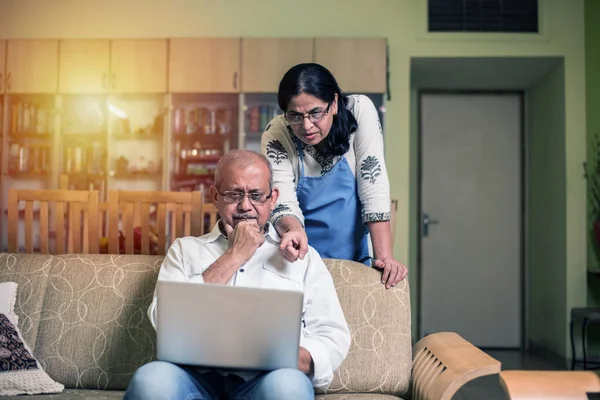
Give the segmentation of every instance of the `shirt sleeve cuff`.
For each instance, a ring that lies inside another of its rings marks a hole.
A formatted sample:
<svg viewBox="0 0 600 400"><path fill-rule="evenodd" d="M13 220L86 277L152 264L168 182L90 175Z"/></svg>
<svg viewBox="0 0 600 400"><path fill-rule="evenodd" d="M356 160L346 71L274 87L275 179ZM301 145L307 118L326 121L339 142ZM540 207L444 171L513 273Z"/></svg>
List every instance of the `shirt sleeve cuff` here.
<svg viewBox="0 0 600 400"><path fill-rule="evenodd" d="M324 344L317 340L305 337L302 333L300 342L300 346L305 348L310 354L312 358L314 366L314 372L312 377L309 376L311 379L313 387L319 389L327 389L333 380L333 373L330 361Z"/></svg>
<svg viewBox="0 0 600 400"><path fill-rule="evenodd" d="M278 221L285 217L293 217L297 219L303 228L305 228L303 221L296 215L295 214L287 213L286 214L280 213L282 214L273 215L271 219L271 222L273 226L277 226L275 225L279 222Z"/></svg>
<svg viewBox="0 0 600 400"><path fill-rule="evenodd" d="M376 222L389 221L391 218L391 213L389 212L384 212L380 213L363 213L362 217L363 223L372 222Z"/></svg>

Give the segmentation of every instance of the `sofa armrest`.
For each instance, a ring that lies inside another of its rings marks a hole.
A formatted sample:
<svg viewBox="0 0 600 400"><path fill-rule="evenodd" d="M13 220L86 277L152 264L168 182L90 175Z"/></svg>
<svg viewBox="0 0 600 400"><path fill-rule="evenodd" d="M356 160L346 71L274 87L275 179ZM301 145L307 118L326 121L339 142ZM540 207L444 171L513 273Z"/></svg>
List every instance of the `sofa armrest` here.
<svg viewBox="0 0 600 400"><path fill-rule="evenodd" d="M455 333L449 332L443 332L429 335L422 339L413 346L412 389L412 400L450 400L460 387L478 377L499 373L501 369L501 363L485 353Z"/></svg>
<svg viewBox="0 0 600 400"><path fill-rule="evenodd" d="M589 371L504 371L500 373L500 383L504 390L511 400L553 399L588 399L587 393L596 393L600 392L600 379L596 373Z"/></svg>

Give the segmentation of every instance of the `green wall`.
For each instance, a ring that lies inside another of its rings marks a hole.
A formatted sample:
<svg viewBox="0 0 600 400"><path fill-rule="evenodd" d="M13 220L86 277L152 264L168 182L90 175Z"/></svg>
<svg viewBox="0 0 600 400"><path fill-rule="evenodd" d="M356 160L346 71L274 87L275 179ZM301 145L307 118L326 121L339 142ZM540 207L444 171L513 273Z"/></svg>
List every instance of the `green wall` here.
<svg viewBox="0 0 600 400"><path fill-rule="evenodd" d="M561 197L569 217L564 227L565 262L563 266L567 289L567 307L585 304L586 241L585 184L581 177L581 165L586 147L583 9L583 0L541 0L541 35L455 33L427 33L427 0L305 0L301 2L274 0L118 0L82 1L0 0L0 38L122 38L202 36L207 37L384 37L388 39L391 101L386 104L386 162L390 176L392 196L399 200L394 251L398 259L408 261L413 292L413 311L417 310L416 240L410 237L418 220L414 216L416 204L411 200L416 190L414 151L411 139L411 124L415 114L411 109L410 80L410 60L414 57L511 57L564 56L565 125L564 160L566 183ZM568 354L566 341L558 354Z"/></svg>
<svg viewBox="0 0 600 400"><path fill-rule="evenodd" d="M565 107L564 92L565 88L564 65L562 62L527 92L527 149L528 167L526 180L529 186L527 192L527 216L528 246L527 259L529 267L527 279L527 288L529 293L528 310L529 320L527 324L530 344L536 347L549 349L558 354L563 354L565 350L567 314L566 249L566 204L564 195L566 183L565 166Z"/></svg>

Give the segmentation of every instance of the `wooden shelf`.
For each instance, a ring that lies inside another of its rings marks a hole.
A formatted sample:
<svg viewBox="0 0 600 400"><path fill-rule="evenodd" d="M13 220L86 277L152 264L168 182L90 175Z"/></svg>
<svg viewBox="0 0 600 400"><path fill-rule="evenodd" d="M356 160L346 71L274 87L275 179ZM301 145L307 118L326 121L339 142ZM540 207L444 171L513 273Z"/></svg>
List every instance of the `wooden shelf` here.
<svg viewBox="0 0 600 400"><path fill-rule="evenodd" d="M64 144L88 144L96 142L106 142L106 134L102 133L98 134L63 134L62 136Z"/></svg>
<svg viewBox="0 0 600 400"><path fill-rule="evenodd" d="M46 179L50 177L51 173L49 172L41 172L37 173L29 172L24 172L9 171L8 176L14 179Z"/></svg>
<svg viewBox="0 0 600 400"><path fill-rule="evenodd" d="M173 135L173 141L180 141L184 143L196 142L197 141L203 144L212 144L210 145L218 144L220 148L224 140L231 139L231 134L224 135L220 134L206 134L197 130L196 132L189 134L177 134Z"/></svg>
<svg viewBox="0 0 600 400"><path fill-rule="evenodd" d="M218 156L187 156L184 158L179 159L183 162L190 163L218 164L217 163L221 157L220 155Z"/></svg>
<svg viewBox="0 0 600 400"><path fill-rule="evenodd" d="M63 174L67 175L72 179L78 179L97 180L101 180L105 178L105 174L99 173L101 174L89 173L85 172L63 172Z"/></svg>
<svg viewBox="0 0 600 400"><path fill-rule="evenodd" d="M52 140L52 134L46 133L42 134L28 133L26 134L12 134L8 136L9 141L12 142L26 142L39 140L42 141L48 141Z"/></svg>
<svg viewBox="0 0 600 400"><path fill-rule="evenodd" d="M162 175L161 171L152 172L146 171L139 171L135 172L131 172L121 173L116 173L110 177L117 179L161 179Z"/></svg>
<svg viewBox="0 0 600 400"><path fill-rule="evenodd" d="M206 178L212 178L214 175L214 173L208 173L204 174L172 174L172 178L174 181L191 180L206 180Z"/></svg>
<svg viewBox="0 0 600 400"><path fill-rule="evenodd" d="M112 139L119 140L158 140L163 138L163 137L162 133L152 133L150 134L115 134L111 136Z"/></svg>

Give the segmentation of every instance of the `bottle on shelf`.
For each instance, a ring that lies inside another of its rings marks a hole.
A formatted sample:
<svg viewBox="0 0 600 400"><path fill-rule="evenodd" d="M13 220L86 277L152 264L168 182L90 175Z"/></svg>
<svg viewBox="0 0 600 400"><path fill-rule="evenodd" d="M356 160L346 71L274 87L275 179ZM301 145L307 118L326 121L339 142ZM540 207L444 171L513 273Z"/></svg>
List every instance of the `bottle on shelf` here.
<svg viewBox="0 0 600 400"><path fill-rule="evenodd" d="M9 148L8 169L10 174L22 173L43 174L50 172L50 166L49 162L51 150L49 146L40 145L24 146L17 143L11 143Z"/></svg>
<svg viewBox="0 0 600 400"><path fill-rule="evenodd" d="M270 104L263 104L261 105L253 105L248 107L246 114L246 129L248 133L255 134L261 134L266 128L271 119L281 114L281 112L278 107L278 106Z"/></svg>
<svg viewBox="0 0 600 400"><path fill-rule="evenodd" d="M47 107L34 104L30 102L18 101L12 104L11 127L11 133L13 136L39 134L48 134L50 130L48 115L51 113Z"/></svg>

